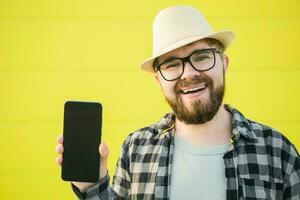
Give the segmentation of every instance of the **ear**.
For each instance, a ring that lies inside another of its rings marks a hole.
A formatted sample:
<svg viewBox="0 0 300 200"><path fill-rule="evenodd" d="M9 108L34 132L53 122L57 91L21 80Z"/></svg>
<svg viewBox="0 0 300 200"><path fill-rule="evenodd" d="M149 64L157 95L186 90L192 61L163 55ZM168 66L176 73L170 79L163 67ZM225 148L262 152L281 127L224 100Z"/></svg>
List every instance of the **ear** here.
<svg viewBox="0 0 300 200"><path fill-rule="evenodd" d="M227 55L225 53L223 56L223 63L224 71L226 72L227 69L229 64L229 59Z"/></svg>
<svg viewBox="0 0 300 200"><path fill-rule="evenodd" d="M159 77L158 73L154 73L156 74L154 75L157 82L159 83L159 79L158 75Z"/></svg>

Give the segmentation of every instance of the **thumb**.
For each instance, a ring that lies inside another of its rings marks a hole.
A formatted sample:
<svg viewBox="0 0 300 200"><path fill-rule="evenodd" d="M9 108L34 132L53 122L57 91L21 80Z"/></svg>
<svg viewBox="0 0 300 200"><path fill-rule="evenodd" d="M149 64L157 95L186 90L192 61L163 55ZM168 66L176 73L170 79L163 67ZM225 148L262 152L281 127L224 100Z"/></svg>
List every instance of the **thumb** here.
<svg viewBox="0 0 300 200"><path fill-rule="evenodd" d="M103 141L99 146L100 160L100 177L98 178L102 179L107 173L107 159L109 154L109 150L107 146Z"/></svg>
<svg viewBox="0 0 300 200"><path fill-rule="evenodd" d="M101 157L101 161L106 161L108 157L109 153L109 150L107 146L104 142L102 142L99 147L99 152Z"/></svg>

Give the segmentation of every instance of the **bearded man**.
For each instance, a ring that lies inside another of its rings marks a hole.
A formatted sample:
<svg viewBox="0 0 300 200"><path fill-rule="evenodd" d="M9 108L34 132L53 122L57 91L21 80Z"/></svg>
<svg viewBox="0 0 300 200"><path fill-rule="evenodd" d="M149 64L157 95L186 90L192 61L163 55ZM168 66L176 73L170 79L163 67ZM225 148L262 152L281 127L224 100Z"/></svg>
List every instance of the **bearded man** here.
<svg viewBox="0 0 300 200"><path fill-rule="evenodd" d="M101 155L100 180L96 183L83 183L73 182L72 187L79 199L169 199L173 200L192 199L222 200L253 199L299 199L300 191L300 162L299 155L291 142L277 131L269 127L250 120L245 117L236 109L222 102L225 88L225 76L229 61L229 57L223 53L234 40L235 35L232 31L226 30L214 32L206 20L197 9L187 6L172 6L159 12L154 21L153 34L153 56L142 63L141 68L153 74L160 85L164 95L173 112L165 115L159 122L130 134L124 143L111 187L107 170L108 146L100 144L99 150ZM63 139L60 135L58 142L57 152L61 154L63 150ZM63 159L60 155L56 160L60 165Z"/></svg>

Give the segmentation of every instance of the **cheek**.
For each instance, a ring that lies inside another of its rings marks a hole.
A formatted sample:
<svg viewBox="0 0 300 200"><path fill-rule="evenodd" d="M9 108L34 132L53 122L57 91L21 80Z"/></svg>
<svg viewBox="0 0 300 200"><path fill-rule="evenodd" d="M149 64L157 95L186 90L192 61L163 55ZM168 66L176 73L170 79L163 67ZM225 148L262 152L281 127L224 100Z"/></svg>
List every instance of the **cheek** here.
<svg viewBox="0 0 300 200"><path fill-rule="evenodd" d="M215 74L209 77L212 79L214 87L215 87L221 84L223 80L223 79L222 75L218 74Z"/></svg>
<svg viewBox="0 0 300 200"><path fill-rule="evenodd" d="M221 85L219 84L223 84L223 69L219 68L213 68L216 70L209 71L205 74L208 76L212 79L214 86L215 87Z"/></svg>
<svg viewBox="0 0 300 200"><path fill-rule="evenodd" d="M173 98L171 97L175 96L174 89L175 83L171 82L167 82L164 80L159 80L159 81L162 91L166 97Z"/></svg>
<svg viewBox="0 0 300 200"><path fill-rule="evenodd" d="M162 86L163 91L165 95L169 96L173 94L174 92L174 86L173 86L169 84L166 84Z"/></svg>

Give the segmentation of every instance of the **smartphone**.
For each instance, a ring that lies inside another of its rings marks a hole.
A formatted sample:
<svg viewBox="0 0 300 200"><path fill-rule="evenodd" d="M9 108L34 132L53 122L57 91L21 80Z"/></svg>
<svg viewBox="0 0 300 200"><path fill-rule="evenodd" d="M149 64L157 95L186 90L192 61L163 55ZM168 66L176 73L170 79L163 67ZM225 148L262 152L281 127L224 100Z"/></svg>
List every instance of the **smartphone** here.
<svg viewBox="0 0 300 200"><path fill-rule="evenodd" d="M62 179L66 181L89 182L96 182L99 180L100 162L99 146L101 142L102 128L102 105L97 102L71 101L66 101L64 107L63 141L64 150L62 155L63 159L62 166Z"/></svg>

